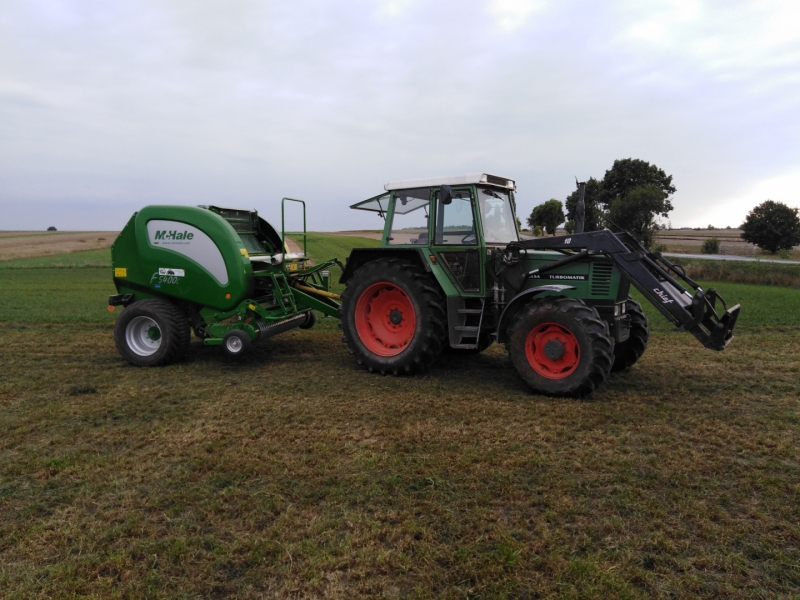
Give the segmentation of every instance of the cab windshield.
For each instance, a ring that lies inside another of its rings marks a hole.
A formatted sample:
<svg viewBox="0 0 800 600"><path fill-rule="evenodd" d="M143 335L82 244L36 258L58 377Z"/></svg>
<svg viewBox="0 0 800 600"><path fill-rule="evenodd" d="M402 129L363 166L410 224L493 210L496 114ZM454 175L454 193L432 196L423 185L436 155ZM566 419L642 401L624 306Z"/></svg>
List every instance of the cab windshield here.
<svg viewBox="0 0 800 600"><path fill-rule="evenodd" d="M497 243L504 244L514 241L519 241L514 214L508 192L492 188L478 188L478 197L485 242L489 244Z"/></svg>

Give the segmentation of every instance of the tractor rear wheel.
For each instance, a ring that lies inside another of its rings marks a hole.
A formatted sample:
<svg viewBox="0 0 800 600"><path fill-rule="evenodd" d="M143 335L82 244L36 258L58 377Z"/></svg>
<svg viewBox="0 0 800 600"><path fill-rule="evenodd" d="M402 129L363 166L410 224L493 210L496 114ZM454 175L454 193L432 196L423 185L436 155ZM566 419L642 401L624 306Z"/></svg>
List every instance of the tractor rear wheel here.
<svg viewBox="0 0 800 600"><path fill-rule="evenodd" d="M165 300L157 299L145 299L133 303L126 308L115 322L114 331L114 338L117 348L122 356L131 363L137 366L163 366L178 361L188 348L191 338L191 329L187 317L173 304Z"/></svg>
<svg viewBox="0 0 800 600"><path fill-rule="evenodd" d="M359 268L347 282L340 308L340 327L343 332L343 341L348 345L350 353L356 356L358 363L382 374L408 374L425 370L439 358L447 342L447 321L444 298L436 282L419 267L410 262L395 258L388 258L372 261Z"/></svg>
<svg viewBox="0 0 800 600"><path fill-rule="evenodd" d="M564 298L545 298L524 306L514 318L509 330L507 349L512 362L518 373L534 392L549 395L580 397L590 394L607 379L611 369L613 358L613 343L607 323L601 318L595 309L587 306L581 300Z"/></svg>
<svg viewBox="0 0 800 600"><path fill-rule="evenodd" d="M617 372L628 368L635 364L646 350L649 338L649 327L648 320L639 303L630 298L626 301L626 312L631 318L629 338L625 341L615 345L614 352L615 358L612 371Z"/></svg>

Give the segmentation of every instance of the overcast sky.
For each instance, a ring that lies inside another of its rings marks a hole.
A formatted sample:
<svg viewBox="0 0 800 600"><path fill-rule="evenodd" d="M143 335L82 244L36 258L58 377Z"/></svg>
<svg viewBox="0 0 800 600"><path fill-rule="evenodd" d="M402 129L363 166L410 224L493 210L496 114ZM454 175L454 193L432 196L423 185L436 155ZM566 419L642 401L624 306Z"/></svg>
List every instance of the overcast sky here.
<svg viewBox="0 0 800 600"><path fill-rule="evenodd" d="M205 204L252 208L279 225L281 196L308 200L310 230L380 228L380 217L347 209L350 204L380 193L386 181L483 171L517 179L520 216L551 197L563 200L574 188L575 178L601 177L617 158L647 159L674 176L672 226L739 225L750 208L768 198L800 206L800 3L796 0L721 1L667 0L492 0L486 1L360 0L170 0L0 0L0 229L119 229L139 207L154 203Z"/></svg>

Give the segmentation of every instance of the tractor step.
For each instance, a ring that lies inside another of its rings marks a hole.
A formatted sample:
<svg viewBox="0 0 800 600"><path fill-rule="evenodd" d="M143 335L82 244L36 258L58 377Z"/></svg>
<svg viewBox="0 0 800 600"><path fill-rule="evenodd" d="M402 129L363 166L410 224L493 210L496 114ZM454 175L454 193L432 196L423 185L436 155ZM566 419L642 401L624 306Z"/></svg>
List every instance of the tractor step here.
<svg viewBox="0 0 800 600"><path fill-rule="evenodd" d="M462 349L478 349L485 302L484 298L466 298L456 296L447 298L448 310L449 341L451 348Z"/></svg>

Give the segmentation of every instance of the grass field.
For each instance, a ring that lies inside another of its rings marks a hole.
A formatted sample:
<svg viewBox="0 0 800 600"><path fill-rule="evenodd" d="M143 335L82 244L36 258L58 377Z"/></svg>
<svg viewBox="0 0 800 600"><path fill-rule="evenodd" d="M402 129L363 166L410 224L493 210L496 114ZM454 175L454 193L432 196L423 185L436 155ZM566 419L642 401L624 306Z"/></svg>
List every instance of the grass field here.
<svg viewBox="0 0 800 600"><path fill-rule="evenodd" d="M587 401L534 397L517 378L502 348L494 346L478 357L444 359L425 375L405 378L379 377L361 370L347 354L333 319L322 319L312 331L295 330L268 341L239 363L194 341L186 360L172 367L146 370L131 367L116 354L105 298L113 289L108 268L55 268L35 262L8 261L0 270L0 511L0 597L195 598L360 598L506 598L797 597L800 583L800 299L796 289L720 282L715 285L728 299L744 304L736 338L727 352L714 354L651 313L653 333L648 351L630 371L615 376ZM319 256L345 256L335 241L319 237ZM73 264L89 265L108 257L87 255Z"/></svg>

